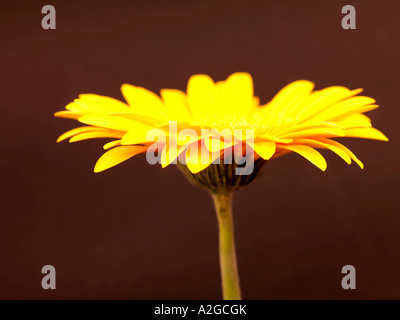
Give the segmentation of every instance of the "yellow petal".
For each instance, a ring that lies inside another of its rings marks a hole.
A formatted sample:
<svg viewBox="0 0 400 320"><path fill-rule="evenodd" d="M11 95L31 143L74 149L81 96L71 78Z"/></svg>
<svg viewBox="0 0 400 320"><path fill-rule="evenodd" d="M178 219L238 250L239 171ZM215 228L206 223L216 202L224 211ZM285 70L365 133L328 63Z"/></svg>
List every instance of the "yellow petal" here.
<svg viewBox="0 0 400 320"><path fill-rule="evenodd" d="M368 120L357 117L350 116L345 118L342 121L338 122L338 125L345 129L359 128L366 127L370 127L372 126L370 121ZM357 114L353 116L359 116L362 114Z"/></svg>
<svg viewBox="0 0 400 320"><path fill-rule="evenodd" d="M167 144L163 147L161 155L161 165L163 169L172 163L178 158L178 155L177 148L175 153L171 152L169 151L171 151Z"/></svg>
<svg viewBox="0 0 400 320"><path fill-rule="evenodd" d="M354 161L359 165L362 170L364 167L363 163L354 155L354 153L342 144L334 140L321 138L322 139L317 139L320 141L326 144L329 144L337 147L341 149L347 153L353 161Z"/></svg>
<svg viewBox="0 0 400 320"><path fill-rule="evenodd" d="M289 138L293 139L302 138L323 137L338 137L343 136L345 135L343 129L337 128L330 128L322 127L320 128L316 128L305 130L284 134L279 138Z"/></svg>
<svg viewBox="0 0 400 320"><path fill-rule="evenodd" d="M217 159L218 159L224 151L213 152L209 152L204 146L201 142L196 142L189 147L186 151L185 158L186 156L186 164L188 168L191 172L195 174L205 169L210 165Z"/></svg>
<svg viewBox="0 0 400 320"><path fill-rule="evenodd" d="M108 129L91 126L81 126L83 127L78 127L68 131L59 136L59 137L56 142L60 142L73 136L81 133L88 132L99 131L103 131L107 132L109 131Z"/></svg>
<svg viewBox="0 0 400 320"><path fill-rule="evenodd" d="M161 89L161 96L166 108L166 111L170 120L186 120L190 118L190 113L186 94L180 90L168 89Z"/></svg>
<svg viewBox="0 0 400 320"><path fill-rule="evenodd" d="M131 111L129 112L123 112L107 113L109 114L107 115L120 117L128 119L148 125L155 126L159 126L164 124L165 123L165 119L156 118L156 117L149 115L145 115Z"/></svg>
<svg viewBox="0 0 400 320"><path fill-rule="evenodd" d="M153 140L148 140L148 135L151 130L157 130L158 134L162 130L154 127L139 123L137 123L134 129L129 131L123 136L122 141L122 145L128 145L145 143L151 141L151 142L155 141L151 138ZM165 131L164 136L168 135Z"/></svg>
<svg viewBox="0 0 400 320"><path fill-rule="evenodd" d="M82 106L81 106L78 104L74 102L72 102L68 104L65 108L67 110L68 110L79 113L80 112L82 111ZM86 109L83 111L87 111Z"/></svg>
<svg viewBox="0 0 400 320"><path fill-rule="evenodd" d="M214 114L217 100L218 98L218 92L215 85L213 81L209 76L205 75L194 75L189 79L187 89L188 101L192 115L196 117L206 117L207 115Z"/></svg>
<svg viewBox="0 0 400 320"><path fill-rule="evenodd" d="M240 117L246 116L250 111L252 109L254 100L253 93L253 81L251 75L247 73L235 73L227 78L227 80L219 85L220 89L220 99L219 104L215 111L215 113L225 114Z"/></svg>
<svg viewBox="0 0 400 320"><path fill-rule="evenodd" d="M266 134L260 134L262 135L257 135L253 138L257 141L270 141L282 143L290 143L294 140L292 139L281 139L276 137L272 135Z"/></svg>
<svg viewBox="0 0 400 320"><path fill-rule="evenodd" d="M63 110L65 111L61 111L54 113L55 118L56 117L72 119L78 119L81 115L82 117L82 113L69 111L70 110Z"/></svg>
<svg viewBox="0 0 400 320"><path fill-rule="evenodd" d="M79 105L81 109L83 108L89 112L94 113L99 113L120 112L126 112L130 110L129 106L122 102L116 99L110 97L92 94L81 94L78 99L75 99L74 102Z"/></svg>
<svg viewBox="0 0 400 320"><path fill-rule="evenodd" d="M351 158L347 152L341 148L332 144L321 142L323 141L308 139L295 139L292 144L305 145L315 148L321 148L328 149L335 153L340 157L347 163L350 164L351 162Z"/></svg>
<svg viewBox="0 0 400 320"><path fill-rule="evenodd" d="M82 116L77 120L83 123L95 126L111 129L122 131L126 131L133 130L139 123L135 121L121 117L111 116L103 114L90 114Z"/></svg>
<svg viewBox="0 0 400 320"><path fill-rule="evenodd" d="M273 101L269 102L265 108L268 108L270 112L277 110L282 113L286 112L286 110L288 114L294 113L302 102L309 96L314 87L314 83L304 80L300 80L291 83L280 90L272 100Z"/></svg>
<svg viewBox="0 0 400 320"><path fill-rule="evenodd" d="M128 103L132 108L134 112L155 117L157 118L166 120L167 118L164 106L160 98L154 93L144 88L131 85L127 84L123 84L121 88L122 93L124 97Z"/></svg>
<svg viewBox="0 0 400 320"><path fill-rule="evenodd" d="M172 144L166 143L164 147L163 148L161 156L161 162L162 168L166 167L177 160L177 159L182 153L186 151L186 147L183 147L179 148L176 144Z"/></svg>
<svg viewBox="0 0 400 320"><path fill-rule="evenodd" d="M371 127L371 119L365 115L356 113L342 118L341 119L337 124L341 126L342 128L347 129L359 127Z"/></svg>
<svg viewBox="0 0 400 320"><path fill-rule="evenodd" d="M311 118L314 121L328 121L339 120L344 117L354 114L367 112L375 109L380 106L372 104L376 101L370 97L358 96L340 102L333 105Z"/></svg>
<svg viewBox="0 0 400 320"><path fill-rule="evenodd" d="M100 132L87 132L75 135L69 141L70 143L79 141L97 138L122 138L123 134L109 131L104 131Z"/></svg>
<svg viewBox="0 0 400 320"><path fill-rule="evenodd" d="M331 122L305 122L307 123L303 123L291 126L277 130L274 134L278 136L282 136L293 132L297 132L311 129L324 128L341 128L341 126L335 123Z"/></svg>
<svg viewBox="0 0 400 320"><path fill-rule="evenodd" d="M371 139L385 141L389 141L389 140L383 133L378 130L374 128L365 127L367 128L349 129L345 130L345 136L348 137Z"/></svg>
<svg viewBox="0 0 400 320"><path fill-rule="evenodd" d="M209 162L199 163L193 163L191 162L187 163L187 166L190 171L194 174L198 173L203 170L210 166L213 162L221 156L221 154L216 152L214 153L210 153L210 158ZM190 162L190 159L189 160Z"/></svg>
<svg viewBox="0 0 400 320"><path fill-rule="evenodd" d="M354 114L343 118L342 120L344 121L349 120L358 121L371 122L371 119L367 116L364 114Z"/></svg>
<svg viewBox="0 0 400 320"><path fill-rule="evenodd" d="M347 88L339 86L332 86L319 91L315 91L303 102L299 108L299 112L298 117L300 121L305 121L310 119L314 116L319 114L322 111L333 105L338 102L348 98L356 95L362 91L362 89L350 90Z"/></svg>
<svg viewBox="0 0 400 320"><path fill-rule="evenodd" d="M276 145L275 143L270 141L266 141L262 142L261 141L259 142L252 143L250 142L247 143L252 147L255 152L265 160L269 160L274 154L276 150Z"/></svg>
<svg viewBox="0 0 400 320"><path fill-rule="evenodd" d="M99 172L103 171L120 163L138 154L146 151L147 147L141 146L118 146L108 151L101 156L98 160L94 168L94 172Z"/></svg>
<svg viewBox="0 0 400 320"><path fill-rule="evenodd" d="M121 140L116 140L109 142L104 145L103 148L105 150L107 150L113 148L113 147L121 145Z"/></svg>
<svg viewBox="0 0 400 320"><path fill-rule="evenodd" d="M299 154L308 160L316 166L323 171L325 171L327 166L327 164L325 160L321 154L319 152L312 148L307 146L301 145L279 145L279 148L282 149L289 150L295 152Z"/></svg>

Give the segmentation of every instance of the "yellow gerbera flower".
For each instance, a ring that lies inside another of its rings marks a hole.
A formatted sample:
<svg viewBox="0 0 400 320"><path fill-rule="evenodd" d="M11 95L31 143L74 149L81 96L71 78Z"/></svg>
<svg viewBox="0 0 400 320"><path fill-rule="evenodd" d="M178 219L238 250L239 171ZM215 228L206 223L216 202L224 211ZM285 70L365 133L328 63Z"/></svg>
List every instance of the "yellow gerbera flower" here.
<svg viewBox="0 0 400 320"><path fill-rule="evenodd" d="M329 87L322 90L313 91L314 83L304 80L295 81L283 88L271 101L264 105L259 105L259 99L253 95L253 83L251 75L247 73L234 73L225 80L215 83L208 75L194 75L188 80L187 93L173 89L161 89L161 97L141 87L126 84L122 85L122 91L127 103L108 97L92 94L83 94L66 106L67 110L58 112L54 116L75 119L86 125L70 130L59 137L58 142L69 138L71 142L95 138L115 138L103 146L109 150L98 161L95 167L95 172L103 171L124 161L137 154L146 152L154 143L154 137L149 138L148 132L153 129L163 130L166 137L170 137L168 124L172 121L176 121L178 130L190 129L197 133L191 137L185 136L184 141L175 141L180 151L171 157L168 141L158 142L158 149L162 154L164 167L174 161L178 155L185 153L187 167L193 173L197 173L205 169L229 148L244 144L255 152L255 161L259 158L266 160L291 152L298 153L322 170L326 169L326 161L316 149L329 149L350 164L353 159L362 169L363 163L346 147L331 138L354 137L387 141L388 139L379 131L371 126L371 119L362 114L378 107L373 98L358 95L363 89L350 90L340 86ZM209 151L209 158L205 161L198 161L196 153L186 151L192 146L200 143ZM235 138L228 143L218 134L203 135L201 129L229 130ZM254 135L251 139L245 134L235 134L234 129L253 130Z"/></svg>
<svg viewBox="0 0 400 320"><path fill-rule="evenodd" d="M76 119L86 125L68 131L58 138L58 142L69 138L71 142L95 138L111 138L115 139L104 145L104 149L109 149L97 162L94 171L100 172L118 164L140 153L156 153L163 167L176 162L177 158L184 163L180 167L193 182L209 189L214 201L218 219L219 231L220 263L224 299L241 299L234 241L231 203L232 191L251 182L267 160L292 152L299 154L322 170L326 169L326 161L316 149L330 149L350 165L352 159L363 169L361 161L347 148L332 138L353 137L388 141L386 137L371 125L371 120L363 114L378 107L372 98L358 95L362 89L350 90L339 85L314 92L314 83L304 80L296 81L286 86L267 104L259 106L259 99L254 96L252 77L246 73L235 73L225 80L215 83L208 75L195 75L188 80L187 93L172 89L161 89L161 97L143 88L125 84L121 88L127 103L108 97L91 94L84 94L66 106L66 110L54 114L59 117ZM253 170L243 175L236 173L241 162L227 162L232 154L239 157L251 156ZM216 163L223 159L223 164Z"/></svg>

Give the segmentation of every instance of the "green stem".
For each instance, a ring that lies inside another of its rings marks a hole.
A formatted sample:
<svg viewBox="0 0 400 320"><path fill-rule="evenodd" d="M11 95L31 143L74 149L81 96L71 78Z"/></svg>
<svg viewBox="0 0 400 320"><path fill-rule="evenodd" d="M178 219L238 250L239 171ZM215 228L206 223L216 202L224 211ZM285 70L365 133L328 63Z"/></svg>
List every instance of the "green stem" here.
<svg viewBox="0 0 400 320"><path fill-rule="evenodd" d="M229 192L212 193L218 220L219 232L219 242L220 266L222 282L223 296L224 300L241 300L241 296L239 279L236 255L234 239L234 235L232 213L232 193Z"/></svg>

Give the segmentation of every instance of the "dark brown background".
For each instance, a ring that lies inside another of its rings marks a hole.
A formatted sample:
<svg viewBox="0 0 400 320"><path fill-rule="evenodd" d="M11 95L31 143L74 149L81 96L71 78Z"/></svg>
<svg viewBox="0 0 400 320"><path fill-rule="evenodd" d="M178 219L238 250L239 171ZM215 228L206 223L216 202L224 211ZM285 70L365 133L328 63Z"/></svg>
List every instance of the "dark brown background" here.
<svg viewBox="0 0 400 320"><path fill-rule="evenodd" d="M217 299L221 297L217 243L217 227L211 200L206 192L191 186L174 166L164 169L150 165L140 156L101 174L91 172L96 160L101 154L103 141L55 144L56 136L78 124L70 120L56 119L51 116L80 94L90 92L121 98L120 84L127 82L157 91L164 87L184 89L189 75L205 72L218 81L237 71L248 71L254 76L256 93L264 103L285 84L301 78L315 81L319 89L333 84L365 89L365 94L376 98L381 108L371 113L375 125L389 136L390 143L349 139L347 144L366 163L363 171L354 164L348 166L336 156L325 152L329 167L324 174L297 155L289 155L267 164L262 177L238 194L234 201L238 256L244 299L367 299L400 298L399 139L399 57L400 8L396 1L350 1L357 9L357 29L346 31L341 28L341 9L348 1L173 1L165 2L131 1L52 1L1 1L0 13L1 43L0 60L1 146L0 298L14 299L27 298L198 299ZM57 30L41 29L41 7L46 4L53 4L57 11ZM41 289L41 267L47 264L55 265L57 272L57 290ZM341 289L341 267L347 264L355 265L357 272L357 290Z"/></svg>

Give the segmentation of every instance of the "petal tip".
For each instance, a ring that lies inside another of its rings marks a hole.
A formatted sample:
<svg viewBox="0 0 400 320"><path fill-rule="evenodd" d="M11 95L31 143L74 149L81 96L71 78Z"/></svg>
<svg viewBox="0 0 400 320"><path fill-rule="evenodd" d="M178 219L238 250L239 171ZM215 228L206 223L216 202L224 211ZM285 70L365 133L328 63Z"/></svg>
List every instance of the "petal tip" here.
<svg viewBox="0 0 400 320"><path fill-rule="evenodd" d="M99 173L105 170L107 170L101 166L97 163L96 164L93 170L95 174L96 173Z"/></svg>

